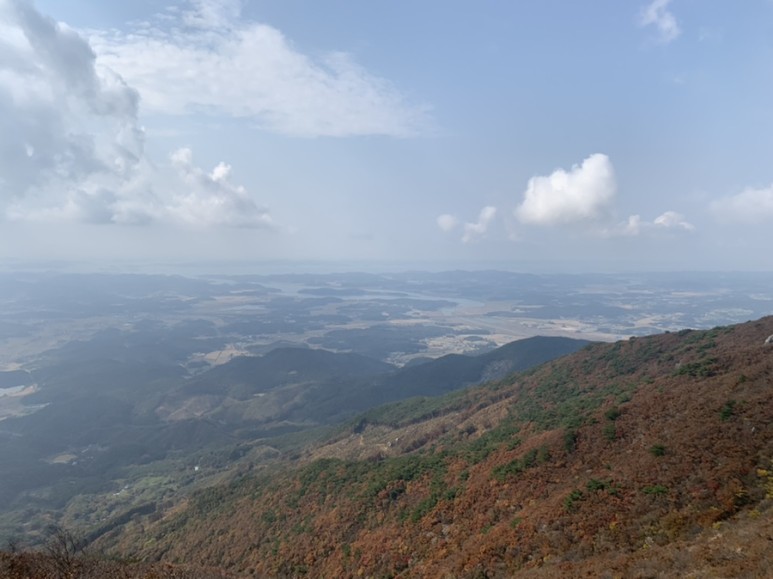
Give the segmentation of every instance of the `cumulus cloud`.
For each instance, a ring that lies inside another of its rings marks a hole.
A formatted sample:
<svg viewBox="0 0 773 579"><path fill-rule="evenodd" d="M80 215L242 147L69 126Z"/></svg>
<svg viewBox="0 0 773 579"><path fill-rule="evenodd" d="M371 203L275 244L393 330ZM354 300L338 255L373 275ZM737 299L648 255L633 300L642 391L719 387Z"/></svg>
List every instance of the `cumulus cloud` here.
<svg viewBox="0 0 773 579"><path fill-rule="evenodd" d="M464 233L462 239L463 243L468 243L485 234L497 213L497 208L492 206L486 206L480 211L477 222L468 222L464 224Z"/></svg>
<svg viewBox="0 0 773 579"><path fill-rule="evenodd" d="M3 56L0 66L0 159L0 195L7 200L24 195L30 190L52 181L69 182L90 174L122 173L128 171L142 151L144 136L136 121L138 94L110 71L96 69L94 54L87 43L72 30L40 15L28 3L21 0L4 0L0 3L3 25L0 46Z"/></svg>
<svg viewBox="0 0 773 579"><path fill-rule="evenodd" d="M144 156L145 134L138 122L139 93L112 70L100 65L89 44L77 32L38 13L29 2L22 0L0 0L0 177L0 217L16 221L72 221L96 224L142 224L160 221L194 225L218 225L244 227L264 227L272 224L269 214L254 203L244 189L230 182L230 167L222 163L209 174L191 164L191 152L175 154L167 176ZM159 184L164 182L163 194L159 193ZM211 3L201 0L202 7Z"/></svg>
<svg viewBox="0 0 773 579"><path fill-rule="evenodd" d="M281 31L268 25L240 20L240 1L195 0L164 14L154 22L137 25L130 32L110 31L93 32L91 42L98 55L98 62L121 72L122 76L141 92L143 110L171 115L211 113L249 119L260 128L287 135L340 137L362 135L414 136L425 131L428 125L427 108L409 104L391 83L367 71L345 52L332 52L320 58L313 58L297 50Z"/></svg>
<svg viewBox="0 0 773 579"><path fill-rule="evenodd" d="M748 188L734 195L723 197L711 203L710 210L719 221L752 224L759 224L773 221L773 184L766 188Z"/></svg>
<svg viewBox="0 0 773 579"><path fill-rule="evenodd" d="M532 177L528 183L523 202L516 208L515 215L523 223L547 226L583 222L596 221L604 217L616 194L617 187L613 167L608 157L603 154L595 154L590 156L579 165L575 165L568 171L559 168L549 175Z"/></svg>
<svg viewBox="0 0 773 579"><path fill-rule="evenodd" d="M515 216L523 223L544 226L555 226L571 224L584 224L589 233L606 237L637 236L670 230L691 232L696 228L676 211L666 211L651 221L643 220L640 215L632 215L625 221L615 225L613 219L617 188L613 165L605 154L594 154L569 170L558 169L549 175L532 177L529 181L521 204L515 209Z"/></svg>
<svg viewBox="0 0 773 579"><path fill-rule="evenodd" d="M189 225L247 227L273 227L273 221L267 210L259 207L247 193L243 186L234 185L230 180L231 166L220 162L209 174L192 163L192 150L185 148L174 152L171 157L172 163L188 186L185 193L174 196L171 203L166 209L168 214L173 218Z"/></svg>
<svg viewBox="0 0 773 579"><path fill-rule="evenodd" d="M441 230L445 232L449 232L453 230L459 224L459 220L454 216L450 214L443 214L437 217L436 222L438 226Z"/></svg>
<svg viewBox="0 0 773 579"><path fill-rule="evenodd" d="M669 43L674 40L681 34L681 30L675 17L672 12L668 9L672 0L654 0L641 10L638 20L639 25L643 27L653 26L657 30L659 41L665 44Z"/></svg>

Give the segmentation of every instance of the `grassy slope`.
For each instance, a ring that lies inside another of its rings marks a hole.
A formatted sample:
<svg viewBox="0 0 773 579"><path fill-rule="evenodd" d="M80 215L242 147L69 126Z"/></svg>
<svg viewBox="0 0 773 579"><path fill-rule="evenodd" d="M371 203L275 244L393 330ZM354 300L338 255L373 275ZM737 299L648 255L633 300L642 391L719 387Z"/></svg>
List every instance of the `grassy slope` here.
<svg viewBox="0 0 773 579"><path fill-rule="evenodd" d="M751 575L768 568L771 506L773 502L773 390L773 348L762 343L773 331L773 317L755 322L703 332L681 332L591 347L523 376L432 401L430 412L417 412L408 404L381 409L319 449L308 450L306 466L273 474L249 475L230 485L201 491L184 507L151 524L145 520L132 521L122 535L104 538L119 551L141 557L219 566L244 575L381 576L509 576L514 573L574 576L610 569L632 576L662 573L677 576L696 569L709 576L732 576L739 569Z"/></svg>

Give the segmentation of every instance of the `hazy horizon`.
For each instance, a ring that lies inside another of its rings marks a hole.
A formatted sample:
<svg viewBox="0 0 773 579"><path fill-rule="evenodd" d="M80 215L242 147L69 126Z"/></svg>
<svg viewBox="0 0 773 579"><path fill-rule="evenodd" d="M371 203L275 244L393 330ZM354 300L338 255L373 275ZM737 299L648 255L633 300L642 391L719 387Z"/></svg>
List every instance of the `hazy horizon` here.
<svg viewBox="0 0 773 579"><path fill-rule="evenodd" d="M0 272L38 272L92 274L182 275L195 277L213 275L237 275L318 274L356 273L381 274L416 272L440 273L458 271L489 271L541 275L695 275L719 275L730 274L767 275L773 273L770 267L748 268L700 268L688 269L663 267L658 264L635 268L614 262L565 262L447 261L430 261L314 260L277 260L147 261L128 260L99 260L77 261L55 260L6 260L0 263Z"/></svg>

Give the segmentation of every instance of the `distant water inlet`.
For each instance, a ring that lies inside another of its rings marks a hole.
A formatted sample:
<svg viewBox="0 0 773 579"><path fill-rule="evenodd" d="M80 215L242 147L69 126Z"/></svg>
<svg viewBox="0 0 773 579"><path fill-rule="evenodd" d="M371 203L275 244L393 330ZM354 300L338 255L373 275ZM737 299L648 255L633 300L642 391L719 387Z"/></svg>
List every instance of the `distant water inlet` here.
<svg viewBox="0 0 773 579"><path fill-rule="evenodd" d="M47 405L46 404L28 405L24 402L25 397L38 391L37 385L34 384L30 385L22 385L0 388L0 420L16 416L21 416L32 413Z"/></svg>
<svg viewBox="0 0 773 579"><path fill-rule="evenodd" d="M0 388L0 397L9 396L20 395L24 395L32 393L32 392L25 393L24 390L33 388L32 386L26 385L22 385L20 386L10 387L4 388Z"/></svg>

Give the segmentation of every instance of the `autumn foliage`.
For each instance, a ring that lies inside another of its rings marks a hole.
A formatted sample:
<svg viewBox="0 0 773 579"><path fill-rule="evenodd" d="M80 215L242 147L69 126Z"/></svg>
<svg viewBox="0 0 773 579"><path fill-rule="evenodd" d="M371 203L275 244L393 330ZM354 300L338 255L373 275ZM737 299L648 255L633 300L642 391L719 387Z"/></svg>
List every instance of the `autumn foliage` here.
<svg viewBox="0 0 773 579"><path fill-rule="evenodd" d="M592 346L531 372L438 401L430 415L379 423L377 415L306 453L300 464L288 463L199 492L187 504L155 522L138 520L102 539L104 548L143 560L216 567L242 577L338 577L685 576L762 576L771 566L771 519L773 498L773 347L763 343L773 332L773 317L709 331L687 331Z"/></svg>

